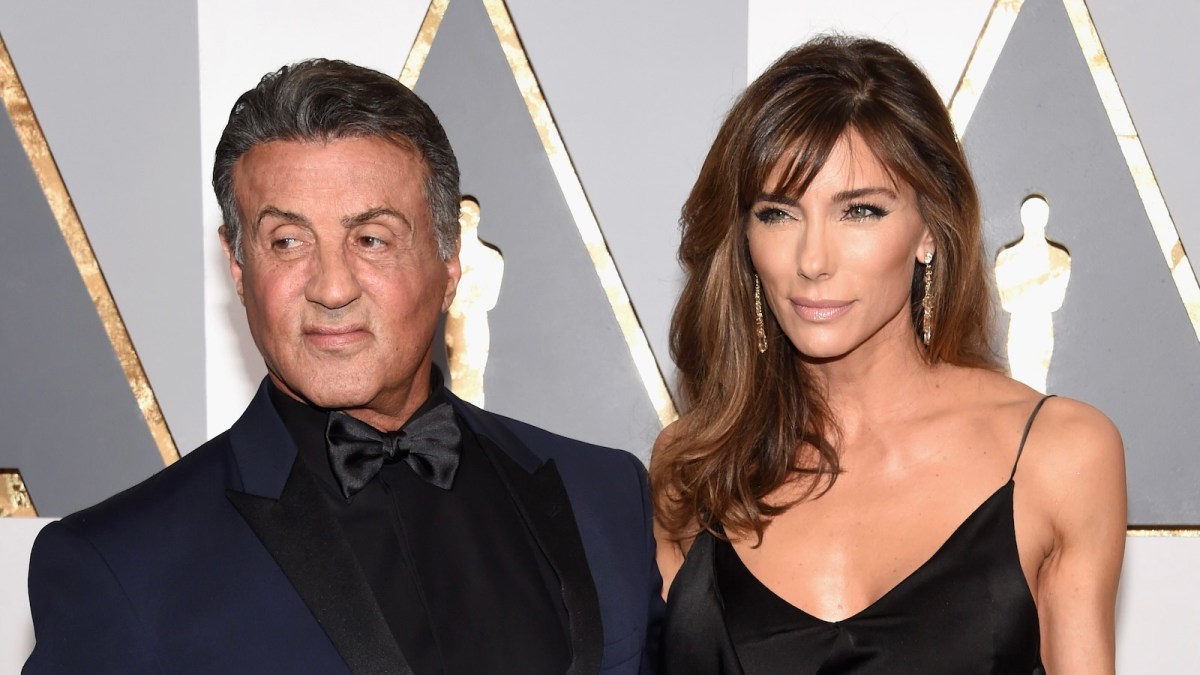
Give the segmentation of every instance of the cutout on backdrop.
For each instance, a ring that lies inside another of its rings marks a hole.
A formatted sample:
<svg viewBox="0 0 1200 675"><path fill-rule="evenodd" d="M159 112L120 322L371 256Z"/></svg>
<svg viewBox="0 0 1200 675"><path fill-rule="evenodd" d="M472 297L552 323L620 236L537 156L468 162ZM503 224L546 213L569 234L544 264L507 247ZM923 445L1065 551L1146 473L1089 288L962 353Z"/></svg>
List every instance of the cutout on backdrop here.
<svg viewBox="0 0 1200 675"><path fill-rule="evenodd" d="M461 242L459 255L462 272L455 297L445 321L445 343L452 391L459 397L480 407L485 406L484 374L490 350L490 336L488 312L496 307L504 272L504 261L500 251L479 236L481 210L477 200L465 196L461 201Z"/></svg>
<svg viewBox="0 0 1200 675"><path fill-rule="evenodd" d="M1020 211L1024 234L1018 241L1003 247L998 254L995 269L997 285L1002 307L1010 315L1006 352L1011 374L1016 379L1045 394L1046 383L1054 349L1054 329L1052 315L1062 307L1070 275L1070 255L1066 248L1045 236L1050 210L1047 201L1039 195L1031 195L1023 201Z"/></svg>
<svg viewBox="0 0 1200 675"><path fill-rule="evenodd" d="M1030 194L1054 195L1053 230L1056 238L1070 244L1071 270L1061 309L1053 313L1053 358L1045 380L1050 391L1087 400L1111 416L1121 430L1126 444L1131 524L1137 527L1173 527L1200 523L1200 505L1193 487L1200 479L1200 460L1194 453L1195 438L1200 438L1200 421L1191 410L1200 393L1200 292L1083 0L1026 0L996 4L1005 16L1015 16L991 71L971 63L966 68L980 92L971 116L954 115L979 186L989 255L1022 236L1017 206ZM984 35L979 44L995 44Z"/></svg>

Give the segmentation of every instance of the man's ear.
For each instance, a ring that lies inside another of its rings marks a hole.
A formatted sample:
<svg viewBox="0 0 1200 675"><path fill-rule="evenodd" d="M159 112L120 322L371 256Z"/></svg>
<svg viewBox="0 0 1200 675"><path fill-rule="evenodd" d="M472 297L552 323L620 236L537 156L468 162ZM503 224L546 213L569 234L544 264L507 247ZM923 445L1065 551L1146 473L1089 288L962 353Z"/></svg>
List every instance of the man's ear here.
<svg viewBox="0 0 1200 675"><path fill-rule="evenodd" d="M231 277L234 283L236 291L243 305L245 304L243 286L243 270L242 265L238 260L229 242L228 229L228 225L222 225L218 231L223 249L228 261Z"/></svg>
<svg viewBox="0 0 1200 675"><path fill-rule="evenodd" d="M458 250L456 250L449 259L445 261L446 268L448 273L447 284L443 300L441 311L446 312L451 306L456 295L457 286L461 278L461 264Z"/></svg>

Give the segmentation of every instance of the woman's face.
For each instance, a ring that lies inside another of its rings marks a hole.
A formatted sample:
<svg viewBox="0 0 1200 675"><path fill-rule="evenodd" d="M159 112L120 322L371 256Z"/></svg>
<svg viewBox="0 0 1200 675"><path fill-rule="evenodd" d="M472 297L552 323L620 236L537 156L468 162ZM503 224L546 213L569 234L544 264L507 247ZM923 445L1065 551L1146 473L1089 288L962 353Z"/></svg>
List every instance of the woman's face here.
<svg viewBox="0 0 1200 675"><path fill-rule="evenodd" d="M918 209L913 188L895 182L856 131L850 131L837 143L824 166L801 197L776 193L786 166L776 166L751 210L747 232L750 254L763 286L764 297L786 335L801 354L812 359L834 359L863 348L893 343L911 345L915 339L908 306L914 264L935 247Z"/></svg>

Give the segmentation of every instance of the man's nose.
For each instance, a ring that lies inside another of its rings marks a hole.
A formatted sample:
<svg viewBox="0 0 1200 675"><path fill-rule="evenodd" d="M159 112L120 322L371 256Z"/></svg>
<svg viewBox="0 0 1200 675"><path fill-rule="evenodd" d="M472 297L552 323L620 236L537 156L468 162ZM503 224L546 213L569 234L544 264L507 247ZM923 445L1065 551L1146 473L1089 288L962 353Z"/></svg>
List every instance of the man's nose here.
<svg viewBox="0 0 1200 675"><path fill-rule="evenodd" d="M339 309L348 305L361 295L361 288L357 280L354 268L345 247L339 243L335 245L318 245L318 254L315 261L315 268L306 288L307 299L328 309Z"/></svg>

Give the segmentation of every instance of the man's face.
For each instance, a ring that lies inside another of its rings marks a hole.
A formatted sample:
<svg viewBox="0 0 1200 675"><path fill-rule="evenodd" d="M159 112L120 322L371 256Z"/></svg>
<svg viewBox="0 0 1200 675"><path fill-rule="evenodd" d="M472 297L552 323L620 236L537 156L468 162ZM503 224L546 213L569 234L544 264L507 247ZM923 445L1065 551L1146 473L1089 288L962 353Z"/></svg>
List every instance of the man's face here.
<svg viewBox="0 0 1200 675"><path fill-rule="evenodd" d="M425 166L414 152L382 138L348 138L325 142L276 141L253 147L234 165L233 182L243 226L244 263L229 257L232 277L246 310L250 331L275 384L285 392L321 407L344 410L380 428L397 428L427 396L433 337L440 313L450 306L460 274L458 257L440 260L423 185Z"/></svg>

